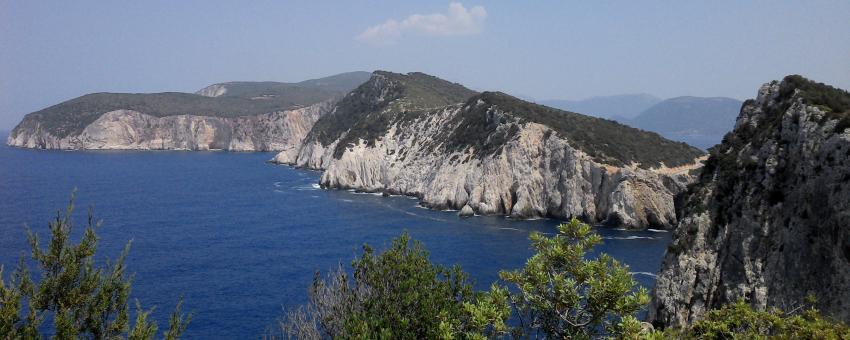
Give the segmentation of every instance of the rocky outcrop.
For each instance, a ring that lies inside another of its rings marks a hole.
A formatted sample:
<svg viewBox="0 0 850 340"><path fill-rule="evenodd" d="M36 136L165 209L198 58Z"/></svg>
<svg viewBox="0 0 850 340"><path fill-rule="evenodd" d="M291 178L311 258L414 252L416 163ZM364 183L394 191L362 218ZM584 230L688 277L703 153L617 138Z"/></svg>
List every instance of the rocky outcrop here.
<svg viewBox="0 0 850 340"><path fill-rule="evenodd" d="M291 153L277 155L275 162L325 170L319 182L323 187L416 196L429 208L460 210L465 214L496 214L522 218L550 217L563 218L578 216L589 222L599 222L631 228L669 228L677 222L674 198L690 180L689 171L701 165L695 158L700 153L695 150L690 163L671 170L662 164L657 167L641 167L636 164L614 166L600 161L600 154L591 155L575 145L579 142L546 125L517 117L514 113L489 103L491 97L504 95L485 94L461 104L422 109L403 93L414 90L393 88L410 79L378 72L370 81L341 101L335 112L323 119L333 119L355 96L359 101L354 107L372 107L372 113L346 113L361 116L348 131L334 134L335 128L321 128L319 122L295 158ZM480 132L480 137L469 137Z"/></svg>
<svg viewBox="0 0 850 340"><path fill-rule="evenodd" d="M128 150L218 150L241 151L279 151L284 154L296 154L302 141L317 120L333 106L333 101L326 101L303 108L249 116L229 117L221 117L194 115L179 115L159 117L132 110L114 110L103 114L79 133L72 134L61 138L54 135L36 119L26 119L11 132L7 139L7 145L19 147L47 149L105 149Z"/></svg>
<svg viewBox="0 0 850 340"><path fill-rule="evenodd" d="M687 193L682 218L658 276L648 316L656 325L681 326L701 317L709 310L742 298L757 308L778 307L787 309L803 303L808 295L814 295L822 312L845 321L850 321L850 129L850 93L810 81L798 76L788 76L783 81L766 84L759 90L757 99L745 102L734 129L712 153L698 181Z"/></svg>
<svg viewBox="0 0 850 340"><path fill-rule="evenodd" d="M213 84L202 89L196 92L196 94L207 97L218 97L223 95L227 93L227 89L226 85L222 84Z"/></svg>

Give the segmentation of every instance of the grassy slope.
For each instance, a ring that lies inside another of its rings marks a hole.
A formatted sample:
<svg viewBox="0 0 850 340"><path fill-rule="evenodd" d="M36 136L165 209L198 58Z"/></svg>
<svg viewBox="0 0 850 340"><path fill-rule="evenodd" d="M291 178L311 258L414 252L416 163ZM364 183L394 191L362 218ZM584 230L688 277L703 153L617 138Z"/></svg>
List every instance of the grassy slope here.
<svg viewBox="0 0 850 340"><path fill-rule="evenodd" d="M570 140L573 145L594 157L599 162L620 166L637 162L643 167L658 166L662 162L670 167L690 163L704 152L685 144L667 140L654 133L641 131L615 122L533 104L501 93L489 92L479 94L460 85L421 73L400 74L378 71L373 79L357 88L339 103L336 112L319 120L311 133L310 138L326 145L342 137L334 152L334 157L340 157L348 146L362 139L369 145L385 134L392 124L432 113L449 105L457 105L466 102L464 112L451 123L452 128L437 138L433 146L454 150L460 150L470 147L474 148L479 157L489 156L499 151L504 144L516 135L517 129L499 128L504 122L536 122L550 127L561 136ZM486 113L490 107L495 107L506 114L496 122ZM487 105L475 105L480 99ZM378 100L383 95L384 101Z"/></svg>
<svg viewBox="0 0 850 340"><path fill-rule="evenodd" d="M101 93L88 94L32 113L24 117L25 121L37 121L49 132L60 138L80 132L104 113L121 109L128 109L159 117L177 115L195 115L225 117L249 116L306 106L344 94L347 90L357 86L357 82L368 78L368 72L353 72L344 74L292 84L271 82L239 82L227 83L228 93L224 96L212 98L193 94L172 92L147 94ZM267 95L261 99L250 99Z"/></svg>
<svg viewBox="0 0 850 340"><path fill-rule="evenodd" d="M493 138L487 134L494 132L489 126L493 125L488 116L488 111L497 110L521 122L533 122L548 126L560 136L570 141L573 146L592 156L597 162L619 166L636 163L645 168L659 166L662 161L668 166L676 166L690 163L703 152L684 143L667 140L655 133L643 131L623 125L614 121L597 118L532 103L498 92L484 92L479 96L471 98L467 105L468 109L464 115L464 122L452 135L452 140L463 145L473 145L478 150L494 152L498 150L475 144ZM509 140L514 136L507 135L496 138L500 140ZM475 105L479 100L486 105Z"/></svg>

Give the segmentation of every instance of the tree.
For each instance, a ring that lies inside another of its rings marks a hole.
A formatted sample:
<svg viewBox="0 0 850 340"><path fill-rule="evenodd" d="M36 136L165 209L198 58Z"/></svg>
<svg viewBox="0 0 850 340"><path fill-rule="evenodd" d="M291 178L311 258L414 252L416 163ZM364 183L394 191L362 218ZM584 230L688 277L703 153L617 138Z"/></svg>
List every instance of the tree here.
<svg viewBox="0 0 850 340"><path fill-rule="evenodd" d="M447 268L432 264L424 247L405 233L392 241L391 248L377 256L371 246L364 246L362 256L353 261L351 277L341 267L324 280L317 274L311 287L309 303L289 313L280 324L280 335L287 338L303 338L314 339L329 338L410 339L433 338L484 338L506 333L507 329L505 322L510 313L506 291L495 286L487 293L473 291L467 275L458 266Z"/></svg>
<svg viewBox="0 0 850 340"><path fill-rule="evenodd" d="M586 255L595 246L601 243L601 238L592 231L591 227L574 219L558 227L558 234L550 238L535 232L531 234L530 239L536 252L527 262L523 269L512 271L504 271L500 273L502 279L514 285L516 292L511 294L510 299L517 311L519 325L514 332L516 336L581 339L606 335L622 337L635 337L640 331L640 324L633 315L650 301L647 292L633 279L628 267L603 253L594 259L587 259Z"/></svg>
<svg viewBox="0 0 850 340"><path fill-rule="evenodd" d="M32 279L25 261L21 259L17 268L10 276L7 283L0 266L0 338L5 339L30 339L41 338L42 324L46 316L53 316L53 329L47 331L59 339L84 338L100 339L125 337L131 339L151 339L157 334L157 324L148 320L151 310L144 310L136 303L137 314L132 328L130 328L128 300L131 288L131 280L125 276L125 259L129 250L130 242L115 262L108 261L103 267L95 266L93 259L98 239L94 231L102 224L94 221L91 209L88 215L87 226L81 240L76 244L71 242L73 194L65 214L57 212L56 218L48 224L51 236L46 248L42 249L37 235L30 231L28 237L31 248L31 257L39 265L40 281ZM162 335L166 339L178 339L187 326L191 317L181 314L182 300L177 305L171 317L168 330Z"/></svg>

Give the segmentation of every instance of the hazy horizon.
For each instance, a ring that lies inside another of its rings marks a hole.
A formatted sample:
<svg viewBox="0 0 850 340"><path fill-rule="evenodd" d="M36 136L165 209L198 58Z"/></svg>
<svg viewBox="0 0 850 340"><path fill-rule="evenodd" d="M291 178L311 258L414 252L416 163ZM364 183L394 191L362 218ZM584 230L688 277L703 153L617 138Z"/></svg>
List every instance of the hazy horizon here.
<svg viewBox="0 0 850 340"><path fill-rule="evenodd" d="M845 35L850 32L850 2L741 3L729 1L705 3L582 3L566 2L516 3L450 2L290 3L167 2L139 3L52 2L48 3L0 1L0 125L0 130L10 130L25 114L90 92L193 92L210 84L229 81L277 81L292 82L355 71L424 72L480 90L500 90L523 98L579 100L592 97L642 93L664 98L684 96L751 98L762 83L795 73L845 89L850 88L850 48Z"/></svg>

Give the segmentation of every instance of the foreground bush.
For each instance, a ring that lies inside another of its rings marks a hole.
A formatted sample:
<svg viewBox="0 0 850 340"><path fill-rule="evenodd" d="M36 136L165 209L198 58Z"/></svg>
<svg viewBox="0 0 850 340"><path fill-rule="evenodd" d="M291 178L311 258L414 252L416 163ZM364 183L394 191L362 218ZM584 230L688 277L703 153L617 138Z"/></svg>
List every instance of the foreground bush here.
<svg viewBox="0 0 850 340"><path fill-rule="evenodd" d="M850 339L850 329L842 323L824 317L817 310L810 306L806 308L800 307L787 313L775 308L764 311L755 310L742 299L735 303L724 306L719 309L709 311L704 318L696 321L690 326L684 329L673 329L657 332L650 338L661 339Z"/></svg>
<svg viewBox="0 0 850 340"><path fill-rule="evenodd" d="M393 241L390 249L378 255L368 246L364 246L363 255L352 262L353 273L351 277L341 268L324 279L317 275L311 288L309 304L291 312L280 323L279 334L286 338L312 339L335 338L389 339L471 338L483 338L506 331L504 322L509 314L506 291L496 288L488 293L474 293L467 276L459 267L447 268L430 263L427 252L419 242L412 242L406 233Z"/></svg>
<svg viewBox="0 0 850 340"><path fill-rule="evenodd" d="M7 281L0 266L0 339L37 339L45 337L41 332L52 335L55 339L72 339L76 338L109 339L121 338L138 339L153 339L157 333L157 324L148 320L151 310L145 311L136 302L137 314L131 329L130 325L128 299L132 284L125 274L124 260L129 250L129 243L117 260L102 267L95 267L93 259L97 244L95 229L101 223L95 223L90 212L85 233L78 244L73 244L69 239L72 227L71 219L73 204L73 197L64 215L60 213L48 224L51 236L46 249L41 248L38 237L33 233L28 233L32 259L39 264L40 281L33 280L23 259ZM188 324L190 318L181 314L179 302L170 319L169 326L163 335L164 339L178 339ZM47 316L53 319L52 327L42 324Z"/></svg>
<svg viewBox="0 0 850 340"><path fill-rule="evenodd" d="M581 338L597 336L636 336L640 331L640 324L632 315L648 302L648 295L632 278L628 268L604 254L595 259L586 259L587 252L602 241L587 225L574 220L560 226L558 235L548 238L538 233L531 234L532 243L537 252L522 270L501 273L502 278L516 287L514 292L494 284L488 293L473 293L466 274L457 266L449 269L430 263L426 249L405 234L394 240L389 250L376 256L369 246L364 247L363 255L352 263L353 279L341 268L324 279L317 275L310 291L309 304L289 313L280 324L279 335L290 338L312 339L335 338L480 338L513 336L518 337ZM505 324L514 307L519 327L511 329Z"/></svg>
<svg viewBox="0 0 850 340"><path fill-rule="evenodd" d="M568 223L558 226L558 234L550 238L535 232L529 237L536 252L521 270L501 272L502 279L513 284L518 292L511 294L511 300L516 309L519 323L514 332L515 336L581 339L604 336L619 337L635 337L641 332L641 325L633 315L649 302L649 297L645 289L634 280L627 266L604 254L592 259L587 258L588 252L602 241L589 225L573 219Z"/></svg>

